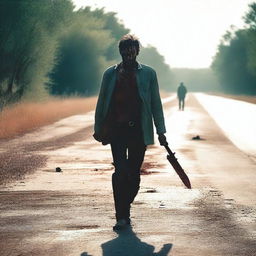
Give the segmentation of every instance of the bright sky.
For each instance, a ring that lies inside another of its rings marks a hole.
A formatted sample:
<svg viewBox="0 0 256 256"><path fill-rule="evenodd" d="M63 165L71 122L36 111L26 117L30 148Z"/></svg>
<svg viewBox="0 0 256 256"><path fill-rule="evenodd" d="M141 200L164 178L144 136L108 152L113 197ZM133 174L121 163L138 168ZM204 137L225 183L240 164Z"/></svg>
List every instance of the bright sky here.
<svg viewBox="0 0 256 256"><path fill-rule="evenodd" d="M117 12L117 16L140 40L144 46L149 45L154 45L165 58L166 62L172 67L179 67L200 68L209 67L218 45L223 34L233 25L237 27L243 27L244 23L242 17L248 9L248 4L254 0L156 0L129 0L125 1L117 0L72 0L77 7L87 6L98 7L105 7L106 11L112 11Z"/></svg>

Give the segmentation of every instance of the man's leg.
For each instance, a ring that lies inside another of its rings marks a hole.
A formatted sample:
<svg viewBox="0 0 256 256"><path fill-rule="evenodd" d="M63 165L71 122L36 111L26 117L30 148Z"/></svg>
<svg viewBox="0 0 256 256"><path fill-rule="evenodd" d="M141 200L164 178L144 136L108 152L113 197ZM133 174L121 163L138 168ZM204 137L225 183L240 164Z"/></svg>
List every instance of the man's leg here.
<svg viewBox="0 0 256 256"><path fill-rule="evenodd" d="M178 101L179 99L179 110L181 110L181 99L179 97Z"/></svg>
<svg viewBox="0 0 256 256"><path fill-rule="evenodd" d="M134 200L139 190L140 186L140 169L144 159L146 147L143 140L142 133L138 133L140 134L135 135L129 140L128 145L128 165L129 169L128 171L129 175L128 188L128 196L127 201L128 199L129 208L130 210L130 205ZM126 213L129 215L128 217L130 216L130 212Z"/></svg>
<svg viewBox="0 0 256 256"><path fill-rule="evenodd" d="M125 215L126 209L124 202L126 197L127 190L126 185L127 187L127 155L126 150L127 152L127 147L124 141L120 140L121 141L115 141L111 143L111 147L115 169L115 171L112 175L112 184L115 207L116 215L116 220L124 219Z"/></svg>

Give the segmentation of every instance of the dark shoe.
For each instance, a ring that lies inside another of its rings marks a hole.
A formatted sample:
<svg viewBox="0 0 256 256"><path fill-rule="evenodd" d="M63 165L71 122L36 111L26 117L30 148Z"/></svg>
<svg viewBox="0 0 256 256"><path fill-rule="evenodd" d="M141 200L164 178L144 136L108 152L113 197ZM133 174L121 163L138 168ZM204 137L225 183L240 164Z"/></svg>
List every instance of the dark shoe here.
<svg viewBox="0 0 256 256"><path fill-rule="evenodd" d="M118 231L126 229L128 226L129 228L130 223L130 219L126 220L127 219L122 219L118 220L113 228L114 231Z"/></svg>

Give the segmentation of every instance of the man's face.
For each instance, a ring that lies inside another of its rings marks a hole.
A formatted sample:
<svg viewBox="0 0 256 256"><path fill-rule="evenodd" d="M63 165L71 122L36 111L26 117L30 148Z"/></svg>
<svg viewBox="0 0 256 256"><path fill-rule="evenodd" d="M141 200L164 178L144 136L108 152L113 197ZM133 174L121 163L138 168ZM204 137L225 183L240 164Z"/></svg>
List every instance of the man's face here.
<svg viewBox="0 0 256 256"><path fill-rule="evenodd" d="M120 51L121 57L122 55L123 62L127 63L132 62L136 59L137 54L137 50L135 46L132 46L125 48Z"/></svg>

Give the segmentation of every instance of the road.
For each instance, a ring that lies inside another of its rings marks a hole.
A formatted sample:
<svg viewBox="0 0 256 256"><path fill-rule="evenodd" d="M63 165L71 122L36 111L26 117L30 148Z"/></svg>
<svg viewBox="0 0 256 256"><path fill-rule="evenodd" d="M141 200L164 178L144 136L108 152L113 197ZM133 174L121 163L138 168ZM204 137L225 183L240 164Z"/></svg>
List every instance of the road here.
<svg viewBox="0 0 256 256"><path fill-rule="evenodd" d="M12 140L0 142L0 164L2 179L0 190L0 247L2 256L12 255L83 256L143 256L157 255L188 256L252 256L256 255L256 163L255 158L237 146L228 135L211 116L198 96L189 93L184 111L178 111L176 98L172 96L163 100L166 120L168 141L191 180L192 191L184 187L166 159L166 152L158 144L148 147L142 170L142 179L140 191L132 208L132 229L118 234L111 230L115 221L114 217L111 184L111 176L113 169L110 148L95 142L92 137L93 112L83 115L69 117L51 125ZM62 167L62 173L55 172L55 167ZM201 140L192 140L198 134Z"/></svg>

